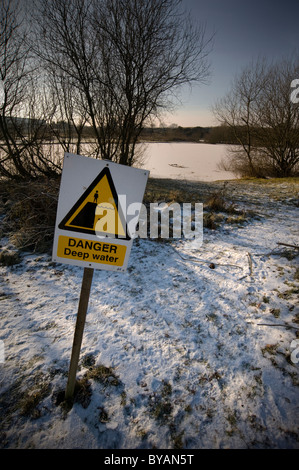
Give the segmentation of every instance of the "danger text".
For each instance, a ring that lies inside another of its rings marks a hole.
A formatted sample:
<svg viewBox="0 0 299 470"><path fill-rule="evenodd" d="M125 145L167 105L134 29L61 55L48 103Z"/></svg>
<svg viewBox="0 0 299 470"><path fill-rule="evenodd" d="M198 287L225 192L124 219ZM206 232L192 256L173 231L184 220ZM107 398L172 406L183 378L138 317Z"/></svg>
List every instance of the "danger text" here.
<svg viewBox="0 0 299 470"><path fill-rule="evenodd" d="M60 236L58 241L57 256L71 259L85 261L89 263L98 263L109 264L117 266L122 266L124 261L126 250L126 246L89 240L78 238L73 238L65 236Z"/></svg>

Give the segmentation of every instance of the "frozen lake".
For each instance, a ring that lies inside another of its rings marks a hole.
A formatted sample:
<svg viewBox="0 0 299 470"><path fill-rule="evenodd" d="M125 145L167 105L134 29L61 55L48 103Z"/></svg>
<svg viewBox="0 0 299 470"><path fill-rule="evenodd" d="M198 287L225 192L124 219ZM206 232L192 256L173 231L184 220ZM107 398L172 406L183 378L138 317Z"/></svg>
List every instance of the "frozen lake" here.
<svg viewBox="0 0 299 470"><path fill-rule="evenodd" d="M154 177L180 179L184 179L196 181L210 181L236 179L236 177L233 173L219 169L218 164L225 155L227 146L219 144L217 145L198 143L147 143L146 148L144 162L141 167L150 171L150 176Z"/></svg>

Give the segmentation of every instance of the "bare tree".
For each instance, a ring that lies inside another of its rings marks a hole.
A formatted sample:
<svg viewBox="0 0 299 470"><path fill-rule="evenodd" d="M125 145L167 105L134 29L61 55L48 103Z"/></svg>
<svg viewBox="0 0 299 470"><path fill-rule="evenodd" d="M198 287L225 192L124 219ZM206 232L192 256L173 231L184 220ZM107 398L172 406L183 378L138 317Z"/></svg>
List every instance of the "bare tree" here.
<svg viewBox="0 0 299 470"><path fill-rule="evenodd" d="M252 176L258 176L260 173L260 168L256 165L254 156L256 151L257 145L256 131L259 124L260 124L256 113L258 103L260 99L267 80L266 63L265 59L259 59L256 63L252 63L243 70L233 81L231 89L226 96L216 102L213 108L214 115L220 122L224 126L229 128L234 138L238 145L231 145L229 150L231 169Z"/></svg>
<svg viewBox="0 0 299 470"><path fill-rule="evenodd" d="M260 159L266 162L268 173L275 176L289 176L293 173L299 170L298 166L299 162L299 106L291 102L290 97L290 85L293 79L299 76L299 60L285 59L271 66L268 71L268 78L261 97L257 106L257 116L259 117L258 138L259 146L257 154Z"/></svg>
<svg viewBox="0 0 299 470"><path fill-rule="evenodd" d="M44 102L46 107L45 114L47 117L47 124L51 133L53 144L58 143L64 152L74 152L80 155L83 136L84 127L87 121L87 116L85 108L81 101L81 98L76 88L72 87L68 78L63 74L48 71L45 89L45 97Z"/></svg>
<svg viewBox="0 0 299 470"><path fill-rule="evenodd" d="M100 130L101 126L95 107L96 103L102 99L101 83L97 80L94 71L98 69L99 57L96 45L96 40L91 29L91 19L93 15L93 9L92 0L71 0L67 2L63 0L35 0L34 18L36 35L34 43L34 50L48 78L49 86L52 90L54 84L56 105L59 101L60 115L62 107L66 104L65 92L70 93L73 101L74 94L80 100L81 112L76 113L76 118L85 120L87 115L87 121L93 128L96 140L99 144L101 140ZM68 114L65 118L70 119Z"/></svg>
<svg viewBox="0 0 299 470"><path fill-rule="evenodd" d="M234 137L238 144L229 147L229 164L227 168L242 175L261 176L288 176L298 170L299 156L299 107L290 101L290 85L295 76L299 76L299 62L295 60L284 60L270 65L264 60L259 60L247 67L237 76L229 93L214 106L214 114L223 125L228 127L233 131Z"/></svg>
<svg viewBox="0 0 299 470"><path fill-rule="evenodd" d="M174 103L176 92L182 85L203 81L207 78L209 68L207 60L211 40L206 39L205 29L202 25L196 26L182 10L180 0L71 0L39 0L39 47L38 53L46 68L50 66L55 68L57 74L63 73L73 88L81 95L88 117L88 123L92 126L98 147L98 156L132 166L135 161L137 140L147 120L152 116L156 116Z"/></svg>
<svg viewBox="0 0 299 470"><path fill-rule="evenodd" d="M98 43L101 47L101 54L105 72L104 80L106 91L111 97L115 94L116 112L116 117L120 131L120 139L118 153L118 160L122 163L130 164L134 163L134 151L136 142L145 123L150 116L155 116L173 104L173 99L178 88L184 84L206 80L208 73L208 65L207 60L208 44L203 27L195 27L189 17L182 13L180 0L117 0L111 1L105 0L96 11L93 26L97 33Z"/></svg>
<svg viewBox="0 0 299 470"><path fill-rule="evenodd" d="M0 4L0 77L2 85L2 96L0 106L0 175L11 178L31 178L41 174L48 175L56 174L59 169L57 165L50 160L48 156L43 150L43 137L46 130L43 110L41 104L42 95L40 91L38 76L35 72L35 68L29 45L26 40L27 34L23 11L19 2L15 0L2 0Z"/></svg>

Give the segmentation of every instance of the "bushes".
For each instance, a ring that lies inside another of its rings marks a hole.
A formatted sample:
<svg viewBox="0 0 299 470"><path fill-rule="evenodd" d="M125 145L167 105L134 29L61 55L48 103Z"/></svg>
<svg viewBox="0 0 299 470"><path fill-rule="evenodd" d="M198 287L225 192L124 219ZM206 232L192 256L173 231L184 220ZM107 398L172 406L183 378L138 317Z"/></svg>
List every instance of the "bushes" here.
<svg viewBox="0 0 299 470"><path fill-rule="evenodd" d="M18 183L10 181L1 182L0 193L0 211L3 218L0 236L9 236L11 241L17 248L43 252L51 250L52 245L56 215L59 187L59 179L42 179L31 182L23 183Z"/></svg>

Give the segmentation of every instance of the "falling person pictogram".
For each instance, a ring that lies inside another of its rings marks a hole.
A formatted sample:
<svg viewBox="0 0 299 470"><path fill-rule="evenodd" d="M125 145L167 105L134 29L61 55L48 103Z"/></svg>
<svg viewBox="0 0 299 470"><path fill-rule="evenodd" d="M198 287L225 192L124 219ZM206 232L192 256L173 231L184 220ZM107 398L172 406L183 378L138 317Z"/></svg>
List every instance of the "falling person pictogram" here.
<svg viewBox="0 0 299 470"><path fill-rule="evenodd" d="M94 195L94 199L93 202L97 204L98 197L99 195L98 196L98 191L96 191Z"/></svg>

